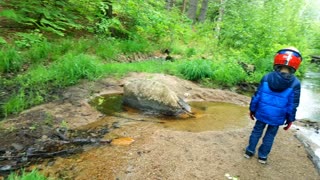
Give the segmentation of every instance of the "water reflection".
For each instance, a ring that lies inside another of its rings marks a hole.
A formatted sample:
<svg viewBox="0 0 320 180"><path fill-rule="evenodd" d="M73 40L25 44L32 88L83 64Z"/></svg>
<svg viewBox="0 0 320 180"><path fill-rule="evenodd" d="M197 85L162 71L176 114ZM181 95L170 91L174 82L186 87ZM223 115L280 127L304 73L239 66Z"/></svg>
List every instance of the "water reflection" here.
<svg viewBox="0 0 320 180"><path fill-rule="evenodd" d="M247 126L249 121L248 118L248 107L245 107L229 103L205 102L189 102L192 109L192 111L195 115L194 117L186 116L177 117L159 116L145 114L141 112L132 110L130 108L122 106L122 94L113 94L109 95L98 96L89 103L101 112L107 115L107 117L100 121L108 121L109 117L116 116L119 121L118 123L121 124L126 123L121 121L125 121L129 119L135 121L141 121L156 122L162 127L174 130L194 132L208 131L213 130L223 130L241 128Z"/></svg>
<svg viewBox="0 0 320 180"><path fill-rule="evenodd" d="M183 131L196 132L215 130L224 130L242 128L247 126L249 122L247 114L248 114L248 107L244 107L233 104L227 103L205 102L191 102L190 105L196 117L192 118L176 120L172 121L173 120L166 120L163 125L166 128Z"/></svg>
<svg viewBox="0 0 320 180"><path fill-rule="evenodd" d="M301 82L301 90L300 105L299 105L296 118L299 119L307 119L311 120L320 121L320 73L313 72L310 72L306 73L305 77Z"/></svg>

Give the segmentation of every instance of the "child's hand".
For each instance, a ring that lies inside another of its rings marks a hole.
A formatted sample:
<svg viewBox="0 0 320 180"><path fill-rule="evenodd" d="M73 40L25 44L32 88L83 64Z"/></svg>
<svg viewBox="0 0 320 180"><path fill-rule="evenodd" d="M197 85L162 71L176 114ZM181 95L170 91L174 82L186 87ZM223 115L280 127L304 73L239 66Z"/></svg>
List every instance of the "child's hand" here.
<svg viewBox="0 0 320 180"><path fill-rule="evenodd" d="M255 120L254 113L255 112L251 112L251 110L249 114L251 119L254 120Z"/></svg>
<svg viewBox="0 0 320 180"><path fill-rule="evenodd" d="M286 126L282 129L287 130L291 127L292 123L293 122L288 122L287 124L286 122Z"/></svg>

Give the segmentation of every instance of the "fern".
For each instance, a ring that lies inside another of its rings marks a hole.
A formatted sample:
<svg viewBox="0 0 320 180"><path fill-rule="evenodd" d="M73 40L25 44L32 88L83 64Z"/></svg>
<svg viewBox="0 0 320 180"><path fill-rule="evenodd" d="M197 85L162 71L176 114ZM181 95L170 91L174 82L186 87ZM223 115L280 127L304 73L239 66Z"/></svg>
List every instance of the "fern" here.
<svg viewBox="0 0 320 180"><path fill-rule="evenodd" d="M50 0L46 1L36 0L29 1L13 0L8 1L1 1L0 6L3 6L4 10L0 14L0 15L21 25L30 26L31 28L38 29L51 32L58 35L63 36L66 31L73 28L80 29L84 27L77 22L77 10L73 9L74 5L68 1L58 0Z"/></svg>

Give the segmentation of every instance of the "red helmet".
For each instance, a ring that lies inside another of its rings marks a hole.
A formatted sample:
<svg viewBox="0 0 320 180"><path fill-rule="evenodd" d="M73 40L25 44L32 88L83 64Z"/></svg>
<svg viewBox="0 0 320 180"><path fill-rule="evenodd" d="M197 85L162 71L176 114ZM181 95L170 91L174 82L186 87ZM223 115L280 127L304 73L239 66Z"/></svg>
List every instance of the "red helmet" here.
<svg viewBox="0 0 320 180"><path fill-rule="evenodd" d="M302 61L302 57L300 53L296 48L292 47L287 47L289 48L285 48L278 51L274 58L274 65L275 67L279 65L283 65L288 66L296 70L298 69L300 64Z"/></svg>

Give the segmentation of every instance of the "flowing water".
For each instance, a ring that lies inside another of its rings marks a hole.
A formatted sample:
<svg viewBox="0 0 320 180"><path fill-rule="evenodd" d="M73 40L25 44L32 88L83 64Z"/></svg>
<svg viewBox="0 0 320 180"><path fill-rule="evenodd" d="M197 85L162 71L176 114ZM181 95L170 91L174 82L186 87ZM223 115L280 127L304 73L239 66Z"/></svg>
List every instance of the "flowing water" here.
<svg viewBox="0 0 320 180"><path fill-rule="evenodd" d="M320 73L318 72L307 72L304 79L301 82L301 91L300 104L297 111L297 114L296 118L299 119L305 119L313 121L317 121L320 122Z"/></svg>

